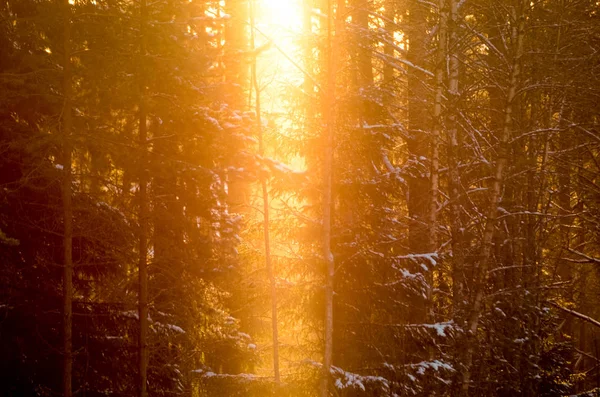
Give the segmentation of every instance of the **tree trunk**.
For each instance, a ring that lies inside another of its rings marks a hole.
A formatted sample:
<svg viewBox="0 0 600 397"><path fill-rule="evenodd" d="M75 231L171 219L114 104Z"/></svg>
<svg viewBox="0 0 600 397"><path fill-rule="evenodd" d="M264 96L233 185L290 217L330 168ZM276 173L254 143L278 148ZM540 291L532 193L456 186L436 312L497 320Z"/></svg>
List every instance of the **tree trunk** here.
<svg viewBox="0 0 600 397"><path fill-rule="evenodd" d="M386 33L388 42L384 44L384 53L386 61L384 63L382 72L385 91L384 94L384 104L390 104L392 101L392 97L394 77L394 69L389 60L393 59L395 51L393 44L395 40L394 35L397 28L395 21L396 11L396 7L395 0L386 0L384 4L385 10L384 28Z"/></svg>
<svg viewBox="0 0 600 397"><path fill-rule="evenodd" d="M409 249L411 254L420 254L429 252L430 248L429 237L429 227L431 202L430 181L428 174L427 164L430 153L431 142L429 112L428 76L421 70L426 68L427 49L425 41L426 33L428 6L416 0L410 0L408 9L409 13L407 30L408 42L407 61L416 67L410 67L407 72L408 76L408 120L409 134L407 141L409 160L411 164L410 173L408 179ZM426 322L429 311L427 296L424 300L420 294L414 294L410 307L408 322L413 324ZM409 271L423 273L421 263L413 262ZM425 277L430 288L431 277L430 272L426 272ZM423 264L427 266L432 265L428 262Z"/></svg>
<svg viewBox="0 0 600 397"><path fill-rule="evenodd" d="M323 109L325 125L325 144L323 178L323 221L322 242L323 256L325 263L325 300L324 337L324 345L323 368L321 390L321 397L327 397L329 393L330 370L332 365L333 343L333 301L334 259L331 249L332 205L332 172L333 162L335 91L334 51L335 49L333 41L334 25L332 0L327 0L327 13L326 68L327 79L324 93L325 97Z"/></svg>
<svg viewBox="0 0 600 397"><path fill-rule="evenodd" d="M429 236L430 248L432 252L437 250L437 217L439 186L439 155L440 135L443 128L442 109L443 89L445 64L447 53L447 21L446 0L440 0L438 6L440 10L439 23L439 37L435 73L434 125L432 139L430 174L430 182L431 198L429 217Z"/></svg>
<svg viewBox="0 0 600 397"><path fill-rule="evenodd" d="M496 226L498 209L504 184L504 176L507 163L507 147L510 139L513 122L513 103L516 97L520 74L520 61L523 50L524 27L525 19L524 15L525 7L521 0L517 9L513 5L512 10L513 28L512 26L513 61L510 72L510 77L504 113L504 121L498 144L496 166L491 193L489 208L483 237L480 264L475 270L474 279L474 297L472 303L471 315L469 316L467 332L468 340L464 364L462 391L464 395L468 395L471 376L471 369L478 325L481 314L487 278L487 273L492 261L492 256L494 231Z"/></svg>
<svg viewBox="0 0 600 397"><path fill-rule="evenodd" d="M271 310L272 322L273 358L273 363L274 379L277 387L280 383L279 356L278 330L277 309L277 294L275 278L271 255L270 242L270 233L269 224L270 214L269 199L267 179L265 173L261 172L260 178L262 190L263 210L263 227L265 251L265 262L270 285ZM264 144L261 113L261 91L258 83L257 70L257 61L255 57L251 66L251 71L252 85L255 91L255 101L256 121L259 145L259 155L264 158ZM250 0L250 8L251 30L250 36L251 44L251 49L254 53L255 47L255 38L254 29L255 23L254 0Z"/></svg>
<svg viewBox="0 0 600 397"><path fill-rule="evenodd" d="M440 135L443 128L442 103L443 97L445 64L447 53L447 21L448 17L446 9L446 0L440 0L438 6L440 11L439 20L439 38L437 56L435 68L435 90L432 138L430 170L430 185L431 197L429 213L429 252L437 252L438 248L437 224L439 187L439 157ZM432 303L433 277L433 268L429 278L428 301ZM428 316L432 322L434 318L433 311L433 306L430 304Z"/></svg>
<svg viewBox="0 0 600 397"><path fill-rule="evenodd" d="M64 101L63 105L62 134L63 168L62 191L64 226L64 235L63 239L64 253L63 292L64 303L63 310L63 348L64 352L63 381L63 392L65 397L72 397L72 368L73 364L72 341L72 321L73 277L72 247L73 231L72 186L72 150L70 140L72 125L72 76L71 53L71 7L68 0L63 0L64 14L64 33L63 89Z"/></svg>
<svg viewBox="0 0 600 397"><path fill-rule="evenodd" d="M408 73L408 87L409 103L408 108L409 130L410 136L407 143L410 157L416 164L409 180L409 198L408 203L410 220L409 231L409 245L412 253L423 253L427 251L428 230L427 225L427 220L429 209L429 182L421 166L424 160L429 154L430 138L427 134L428 126L428 99L426 75L416 68L409 68ZM409 43L407 57L410 63L422 68L426 58L425 32L427 11L424 5L415 0L410 2L409 9L409 19L407 32Z"/></svg>
<svg viewBox="0 0 600 397"><path fill-rule="evenodd" d="M146 43L146 30L147 8L146 0L141 0L140 7L140 62L138 66L140 71L139 81L140 97L139 102L139 119L138 144L140 156L139 173L139 232L138 285L139 289L138 294L139 338L138 342L139 378L138 391L140 397L147 397L147 389L148 345L147 339L148 329L148 302L147 233L148 212L147 195L147 117L145 87L145 60L147 52Z"/></svg>
<svg viewBox="0 0 600 397"><path fill-rule="evenodd" d="M449 111L448 118L448 148L447 152L449 168L450 206L451 210L450 225L452 240L452 277L453 315L457 324L461 323L458 318L461 307L461 303L464 299L463 294L465 281L464 274L463 229L460 215L462 210L460 196L460 176L458 168L459 160L459 138L456 117L456 113L459 85L459 60L456 47L458 41L456 28L458 23L458 8L456 0L449 0L448 6L450 28L448 50L449 67L448 96L449 100L448 107Z"/></svg>
<svg viewBox="0 0 600 397"><path fill-rule="evenodd" d="M362 120L372 124L374 116L373 104L368 95L372 89L374 78L372 63L371 45L369 35L369 18L370 2L362 0L351 0L351 12L353 24L353 30L352 39L354 63L353 79L360 99L358 103L364 120Z"/></svg>

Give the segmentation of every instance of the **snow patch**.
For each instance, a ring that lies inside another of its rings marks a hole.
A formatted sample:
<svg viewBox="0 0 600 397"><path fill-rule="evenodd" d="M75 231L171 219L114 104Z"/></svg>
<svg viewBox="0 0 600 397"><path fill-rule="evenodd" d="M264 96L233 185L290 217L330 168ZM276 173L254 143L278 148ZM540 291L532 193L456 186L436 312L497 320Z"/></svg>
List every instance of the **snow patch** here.
<svg viewBox="0 0 600 397"><path fill-rule="evenodd" d="M338 367L332 366L330 372L336 379L334 384L337 389L342 389L351 388L355 389L357 388L363 391L366 391L366 386L370 385L387 393L390 389L389 381L387 379L380 376L366 376L346 371Z"/></svg>

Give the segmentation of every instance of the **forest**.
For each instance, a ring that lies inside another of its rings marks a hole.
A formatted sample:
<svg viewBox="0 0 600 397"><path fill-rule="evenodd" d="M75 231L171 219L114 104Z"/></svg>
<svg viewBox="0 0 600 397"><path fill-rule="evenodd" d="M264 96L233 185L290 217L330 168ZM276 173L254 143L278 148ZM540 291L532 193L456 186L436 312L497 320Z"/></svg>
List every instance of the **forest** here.
<svg viewBox="0 0 600 397"><path fill-rule="evenodd" d="M600 2L594 0L0 0L0 396L61 396L212 397L599 396L600 388Z"/></svg>

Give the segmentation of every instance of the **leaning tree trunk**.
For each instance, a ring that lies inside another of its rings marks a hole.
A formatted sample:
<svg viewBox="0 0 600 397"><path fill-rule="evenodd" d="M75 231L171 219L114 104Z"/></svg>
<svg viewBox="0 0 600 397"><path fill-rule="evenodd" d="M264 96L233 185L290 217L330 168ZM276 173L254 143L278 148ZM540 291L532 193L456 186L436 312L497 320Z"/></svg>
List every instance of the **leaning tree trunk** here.
<svg viewBox="0 0 600 397"><path fill-rule="evenodd" d="M72 246L73 232L72 185L72 150L70 140L72 125L72 76L71 53L71 7L68 0L63 0L64 16L64 32L63 43L64 47L63 76L63 92L64 98L62 120L62 144L63 168L62 191L64 226L64 235L63 240L64 252L63 293L64 302L63 311L63 352L64 356L63 375L63 392L65 397L72 397L72 368L73 364L72 341L72 321L73 277Z"/></svg>
<svg viewBox="0 0 600 397"><path fill-rule="evenodd" d="M466 331L469 339L466 348L462 386L462 395L468 395L471 377L472 362L476 340L476 334L483 307L483 300L486 286L487 276L492 260L494 230L496 226L498 209L504 184L504 178L508 160L507 153L513 122L513 105L517 94L520 72L520 61L523 50L524 28L525 19L523 13L525 8L522 0L519 0L519 9L513 8L513 25L512 29L513 59L510 72L510 77L504 113L504 121L498 144L496 164L486 224L483 237L480 264L474 271L474 295L471 305L471 313L469 317Z"/></svg>

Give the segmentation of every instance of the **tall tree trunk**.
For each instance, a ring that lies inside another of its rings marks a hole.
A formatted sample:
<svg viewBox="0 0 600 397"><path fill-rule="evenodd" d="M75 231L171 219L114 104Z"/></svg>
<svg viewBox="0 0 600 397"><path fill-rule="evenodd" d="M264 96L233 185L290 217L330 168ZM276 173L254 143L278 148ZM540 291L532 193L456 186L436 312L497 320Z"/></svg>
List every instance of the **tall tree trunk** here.
<svg viewBox="0 0 600 397"><path fill-rule="evenodd" d="M463 230L461 221L460 178L458 167L459 161L459 138L457 126L456 113L459 85L459 59L456 46L457 42L458 6L456 0L448 0L446 6L449 13L449 42L447 46L449 63L448 96L448 144L447 153L449 168L450 206L451 210L450 225L452 240L452 277L453 315L457 323L461 323L457 317L459 315L461 303L464 299L463 294L465 281L464 274Z"/></svg>
<svg viewBox="0 0 600 397"><path fill-rule="evenodd" d="M327 397L329 393L329 383L333 354L333 302L334 258L331 249L332 203L332 192L333 188L332 181L333 156L335 108L335 96L334 45L333 41L334 25L332 0L326 0L327 8L326 67L327 80L324 94L325 98L323 107L325 126L325 139L323 179L323 201L322 246L325 263L325 307L324 330L324 350L321 389L321 397Z"/></svg>
<svg viewBox="0 0 600 397"><path fill-rule="evenodd" d="M385 62L383 64L383 79L385 91L384 96L384 104L388 104L392 102L392 98L394 75L394 68L391 63L390 60L394 58L395 49L393 44L395 40L394 35L397 28L395 21L396 13L396 4L395 0L386 0L384 4L385 10L384 27L387 37L387 41L384 45Z"/></svg>
<svg viewBox="0 0 600 397"><path fill-rule="evenodd" d="M560 246L557 252L558 265L556 269L557 274L563 282L573 281L572 264L562 258L570 255L568 251L571 244L572 234L571 229L573 218L569 216L571 212L571 194L573 189L572 176L572 146L574 146L572 129L568 127L567 119L572 119L573 114L568 104L568 98L564 91L556 94L563 97L558 110L558 125L559 129L558 140L559 164L556 171L558 175L558 198L560 222L559 235ZM557 66L561 63L558 58L563 40L563 24L558 24L557 31L554 61ZM572 316L565 316L565 322L561 328L562 333L569 336L573 335L574 322ZM574 297L573 289L570 285L564 292L563 297L568 301L573 301ZM565 2L562 0L557 2L558 11L562 14L566 13ZM567 85L567 80L561 83Z"/></svg>
<svg viewBox="0 0 600 397"><path fill-rule="evenodd" d="M431 194L430 190L431 184L426 164L431 153L431 136L429 132L431 125L429 119L429 107L428 76L421 71L426 68L427 49L425 41L426 33L428 6L416 0L410 0L408 8L408 25L407 29L408 43L407 61L417 67L408 67L408 121L409 135L406 141L408 149L409 159L412 165L408 179L408 213L409 217L408 232L408 242L410 253L419 254L429 252L431 247L429 230ZM409 310L408 321L413 324L426 322L430 311L428 295L423 301L420 294L415 294ZM432 282L431 272L425 272L424 276L427 281L425 288L430 291ZM411 272L423 272L420 263L412 263ZM415 351L411 353L422 354Z"/></svg>
<svg viewBox="0 0 600 397"><path fill-rule="evenodd" d="M138 288L139 339L138 343L139 377L138 391L140 397L147 397L148 344L147 340L148 328L148 302L147 235L148 210L147 197L147 121L146 86L146 69L145 65L147 52L146 43L146 35L147 7L146 0L141 0L140 7L140 41L139 88L140 92L139 105L139 119L138 144L140 156L139 173L139 231Z"/></svg>
<svg viewBox="0 0 600 397"><path fill-rule="evenodd" d="M63 392L65 397L72 397L72 368L73 364L72 341L72 321L73 277L72 247L73 231L72 186L72 151L70 137L72 130L72 76L71 53L71 7L68 0L63 0L64 31L63 44L64 57L63 66L63 93L64 97L62 121L62 144L63 168L62 191L64 226L64 235L63 239L64 253L63 288L63 352L64 356L63 375Z"/></svg>
<svg viewBox="0 0 600 397"><path fill-rule="evenodd" d="M427 167L427 157L431 155L430 151L431 143L429 111L428 75L421 70L426 69L427 50L425 41L426 33L428 6L416 0L410 0L408 10L409 14L407 31L408 41L407 60L416 67L408 67L408 120L409 134L407 141L409 160L412 165L408 179L409 247L411 254L420 254L429 252L430 248L429 240L430 184ZM425 322L429 311L426 301L418 294L414 294L414 300L410 305L408 321L413 324ZM412 263L411 272L423 272L420 263ZM429 287L431 281L430 272L427 272L426 277Z"/></svg>
<svg viewBox="0 0 600 397"><path fill-rule="evenodd" d="M439 28L439 35L435 73L434 123L432 138L430 173L430 181L431 199L429 215L429 239L431 252L437 250L437 219L439 184L439 157L440 135L443 128L442 108L442 104L444 84L444 73L447 54L447 21L448 17L446 9L446 0L439 0L439 8L440 12L438 30Z"/></svg>
<svg viewBox="0 0 600 397"><path fill-rule="evenodd" d="M270 242L270 231L269 227L270 211L267 178L265 174L261 172L260 178L262 190L263 208L263 227L265 251L265 262L270 285L271 310L272 322L273 358L273 369L276 386L280 385L279 353L278 332L277 307L277 295L275 278L271 255ZM255 93L255 102L256 120L259 145L259 155L264 158L264 144L261 113L261 91L258 83L257 68L257 60L255 55L251 68L251 73L252 83ZM251 31L250 35L251 45L251 49L254 53L255 47L255 35L254 31L255 23L254 0L250 0L250 17Z"/></svg>
<svg viewBox="0 0 600 397"><path fill-rule="evenodd" d="M410 68L408 72L409 118L409 128L410 136L407 143L411 160L421 165L424 158L429 155L429 148L430 138L427 134L428 124L427 88L426 75L416 68ZM426 252L428 239L427 220L429 209L428 201L429 182L422 168L417 164L408 182L409 186L409 215L411 219L409 227L409 245L412 253L421 253ZM407 32L409 43L407 57L410 63L423 69L427 51L425 43L426 11L425 5L415 0L411 0L409 6L409 19Z"/></svg>
<svg viewBox="0 0 600 397"><path fill-rule="evenodd" d="M430 247L428 251L433 252L437 252L438 248L438 238L437 234L438 220L439 170L439 159L440 137L443 127L442 105L444 85L444 75L447 52L447 22L448 16L446 8L446 0L439 0L438 6L440 11L438 28L439 30L439 36L436 62L435 67L435 92L432 136L430 170L430 185L431 197L429 213L429 234L428 238ZM433 268L429 276L428 301L432 303L433 293ZM428 316L430 321L434 321L433 308L430 304Z"/></svg>
<svg viewBox="0 0 600 397"><path fill-rule="evenodd" d="M353 24L352 31L352 39L354 63L353 78L357 93L359 98L358 105L360 110L361 122L373 123L375 115L373 103L369 97L371 92L374 79L372 64L371 43L369 28L369 19L370 1L358 0L351 0L351 12Z"/></svg>
<svg viewBox="0 0 600 397"><path fill-rule="evenodd" d="M474 295L471 305L471 313L468 320L467 336L469 340L467 344L464 365L462 391L464 395L468 395L471 377L473 355L476 342L476 335L480 317L482 312L483 299L485 291L488 270L493 259L493 241L497 218L498 209L504 184L504 176L507 163L507 152L513 124L513 107L516 96L520 74L520 62L523 50L524 29L525 19L524 15L525 7L523 0L519 0L519 4L512 7L512 43L513 53L509 84L504 112L504 121L498 144L496 165L486 223L483 237L480 263L474 273Z"/></svg>
<svg viewBox="0 0 600 397"><path fill-rule="evenodd" d="M252 95L251 90L245 91L250 86L249 63L247 56L249 52L248 19L248 5L247 0L224 0L224 7L217 4L217 14L219 18L225 15L231 16L224 25L223 40L219 39L219 50L222 54L225 86L224 91L224 101L233 109L243 109L247 106L248 98ZM232 211L239 213L247 212L250 204L250 196L249 185L239 178L232 178L227 181L229 192L227 196L229 207ZM221 15L221 8L225 9L225 14Z"/></svg>

